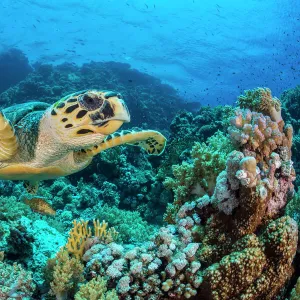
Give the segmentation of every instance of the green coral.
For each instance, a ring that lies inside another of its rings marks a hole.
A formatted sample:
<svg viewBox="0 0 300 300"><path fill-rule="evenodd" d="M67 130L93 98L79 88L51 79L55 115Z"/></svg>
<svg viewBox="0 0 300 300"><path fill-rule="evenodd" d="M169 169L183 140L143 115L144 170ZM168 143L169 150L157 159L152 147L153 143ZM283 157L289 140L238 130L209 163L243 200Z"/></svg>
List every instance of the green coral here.
<svg viewBox="0 0 300 300"><path fill-rule="evenodd" d="M282 120L281 115L281 103L279 99L271 96L271 90L267 88L263 88L259 87L251 90L245 90L244 95L238 96L238 103L239 107L245 109L249 109L252 111L259 112L271 117L272 121L278 122Z"/></svg>
<svg viewBox="0 0 300 300"><path fill-rule="evenodd" d="M92 279L92 280L81 286L79 290L75 295L75 300L118 300L118 297L116 292L114 289L109 291L107 291L107 281L100 276L96 276L98 277Z"/></svg>
<svg viewBox="0 0 300 300"><path fill-rule="evenodd" d="M217 175L226 168L226 156L234 149L229 139L220 130L208 139L206 143L202 143L196 142L193 147L191 153L191 161L185 161L180 165L173 165L173 178L169 177L164 181L164 184L167 189L173 190L175 196L175 200L173 204L168 206L166 216L165 214L165 219L172 223L173 216L177 209L173 207L182 205L185 202L191 200L193 196L199 197L205 194L212 195L216 182Z"/></svg>
<svg viewBox="0 0 300 300"><path fill-rule="evenodd" d="M31 215L30 208L25 204L21 202L14 196L6 197L8 196L1 196L0 199L0 220L7 221L12 221L17 220L22 216Z"/></svg>
<svg viewBox="0 0 300 300"><path fill-rule="evenodd" d="M122 210L116 207L110 207L107 205L105 205L96 210L96 219L104 220L110 224L110 226L114 227L117 231L119 233L118 238L125 243L140 242L144 241L147 237L149 238L154 232L156 228L155 226L149 224L142 219L140 214L136 211L132 211Z"/></svg>
<svg viewBox="0 0 300 300"><path fill-rule="evenodd" d="M300 277L299 277L295 286L291 293L291 295L290 300L299 300L300 298Z"/></svg>

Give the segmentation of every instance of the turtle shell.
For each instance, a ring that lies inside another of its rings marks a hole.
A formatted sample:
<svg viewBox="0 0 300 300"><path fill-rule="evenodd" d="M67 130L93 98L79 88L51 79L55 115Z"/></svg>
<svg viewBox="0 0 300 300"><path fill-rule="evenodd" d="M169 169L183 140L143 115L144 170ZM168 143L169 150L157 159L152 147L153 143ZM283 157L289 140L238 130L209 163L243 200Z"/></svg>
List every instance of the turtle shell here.
<svg viewBox="0 0 300 300"><path fill-rule="evenodd" d="M31 101L33 102L30 102L14 105L4 109L2 111L7 119L9 120L13 127L15 125L26 116L31 113L34 112L41 112L46 110L50 105L50 104L42 102L35 101Z"/></svg>
<svg viewBox="0 0 300 300"><path fill-rule="evenodd" d="M33 102L29 102L15 105L7 108L2 111L4 115L9 122L14 127L15 133L18 139L19 149L19 159L24 161L28 161L32 160L35 156L36 146L38 138L39 132L39 127L40 121L45 111L51 105L47 103L31 101Z"/></svg>

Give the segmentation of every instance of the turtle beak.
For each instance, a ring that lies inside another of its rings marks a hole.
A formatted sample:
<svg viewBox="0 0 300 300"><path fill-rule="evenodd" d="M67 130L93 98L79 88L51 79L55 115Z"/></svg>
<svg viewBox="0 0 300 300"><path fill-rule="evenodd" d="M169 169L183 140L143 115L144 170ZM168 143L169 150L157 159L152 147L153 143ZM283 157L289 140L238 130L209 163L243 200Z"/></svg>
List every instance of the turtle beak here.
<svg viewBox="0 0 300 300"><path fill-rule="evenodd" d="M130 122L130 115L127 107L124 101L123 100L116 97L111 97L107 99L106 100L106 104L105 102L102 108L100 113L104 115L104 116L103 120L96 121L94 124L96 127L96 132L104 135L108 135L116 131L121 127L123 123L127 123Z"/></svg>
<svg viewBox="0 0 300 300"><path fill-rule="evenodd" d="M130 116L129 111L124 101L123 100L116 97L112 97L107 100L112 108L114 112L115 116L112 118L115 120L124 121L122 122L126 123L130 122ZM104 106L104 108L102 111L106 108Z"/></svg>

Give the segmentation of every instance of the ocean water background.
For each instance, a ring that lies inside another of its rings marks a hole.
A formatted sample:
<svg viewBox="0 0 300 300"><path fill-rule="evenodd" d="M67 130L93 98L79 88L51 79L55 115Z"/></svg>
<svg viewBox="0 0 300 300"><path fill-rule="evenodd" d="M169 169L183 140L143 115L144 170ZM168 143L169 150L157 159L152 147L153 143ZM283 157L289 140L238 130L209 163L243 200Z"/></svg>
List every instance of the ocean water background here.
<svg viewBox="0 0 300 300"><path fill-rule="evenodd" d="M198 101L203 104L233 103L238 95L245 89L263 86L271 88L273 94L279 96L282 91L299 83L300 67L300 0L220 0L216 1L188 0L86 0L82 1L70 0L2 0L0 4L0 52L14 46L24 51L32 64L36 61L56 64L66 62L80 64L91 61L111 61L126 62L141 71L155 76L177 88L186 101Z"/></svg>

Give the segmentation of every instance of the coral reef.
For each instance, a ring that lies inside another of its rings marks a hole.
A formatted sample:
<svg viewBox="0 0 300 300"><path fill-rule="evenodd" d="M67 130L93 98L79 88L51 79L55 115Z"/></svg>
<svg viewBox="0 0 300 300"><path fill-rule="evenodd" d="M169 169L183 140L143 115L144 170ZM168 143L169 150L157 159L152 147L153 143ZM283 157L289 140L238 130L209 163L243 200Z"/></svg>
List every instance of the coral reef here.
<svg viewBox="0 0 300 300"><path fill-rule="evenodd" d="M292 159L292 148L293 134L292 126L281 120L281 104L265 87L249 91L239 97L239 107L218 109L202 108L198 114L182 113L176 117L172 125L170 153L163 157L148 159L139 149L123 147L103 152L84 173L42 184L41 193L57 211L55 216L45 216L41 221L20 202L24 190L20 184L0 183L3 190L0 213L0 233L4 238L1 250L6 252L5 265L16 259L35 272L33 277L39 285L36 294L51 299L154 299L174 299L233 300L284 299L290 296L292 300L297 299L299 292L299 283L292 292L299 270L297 253L299 216L299 196L294 190L295 172ZM107 223L94 222L94 231L88 225L88 221L76 221L71 229L73 219L80 220L105 220L119 232L118 238L113 240L102 238L107 230ZM22 258L9 249L19 241L25 250ZM170 203L163 226L158 227L159 219L168 202ZM48 249L37 236L38 230L48 235ZM43 279L37 267L38 263L44 265L48 258ZM157 226L149 226L141 216L151 219ZM20 209L21 213L13 211L7 201ZM168 176L166 184L171 190L165 191L162 181ZM173 164L174 176L166 169ZM65 233L70 230L69 241Z"/></svg>
<svg viewBox="0 0 300 300"><path fill-rule="evenodd" d="M231 119L231 126L227 129L236 149L227 155L223 171L218 175L213 193L206 192L202 197L187 197L175 213L174 224L161 227L151 240L137 246L113 243L105 244L98 242L83 254L83 259L86 263L85 272L87 281L98 276L105 276L109 286L115 287L120 299L171 299L190 298L196 296L202 299L271 299L283 295L285 286L289 281L293 273L292 263L296 252L298 240L298 224L288 216L283 216L286 203L293 197L295 175L291 159L292 131L290 126L285 126L282 120L272 120L270 115L265 115L260 111L245 110L237 109L235 115Z"/></svg>

